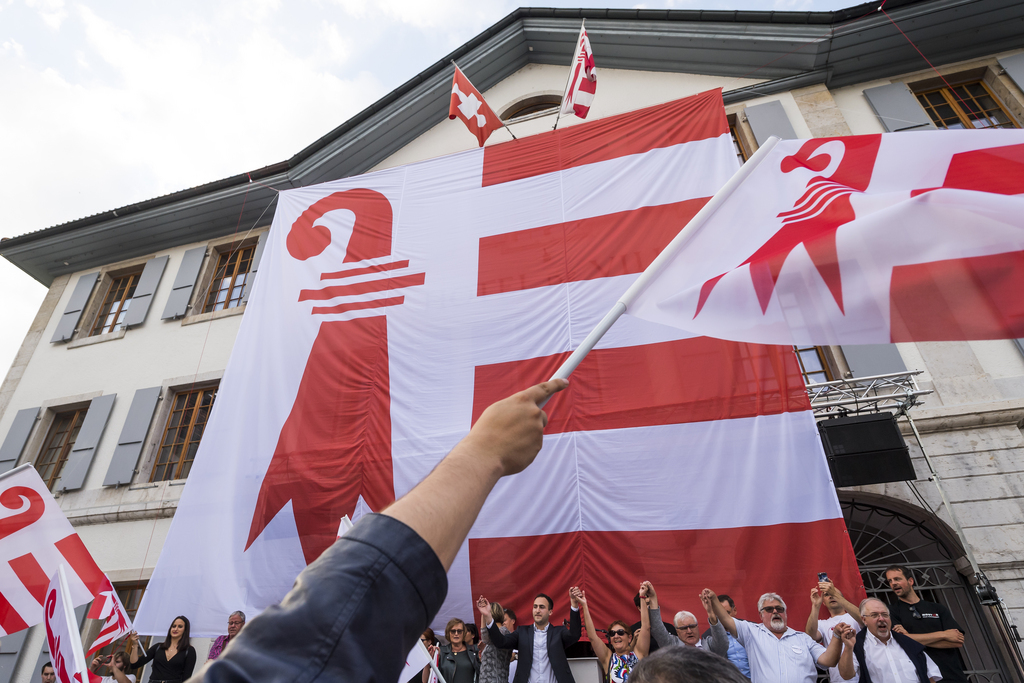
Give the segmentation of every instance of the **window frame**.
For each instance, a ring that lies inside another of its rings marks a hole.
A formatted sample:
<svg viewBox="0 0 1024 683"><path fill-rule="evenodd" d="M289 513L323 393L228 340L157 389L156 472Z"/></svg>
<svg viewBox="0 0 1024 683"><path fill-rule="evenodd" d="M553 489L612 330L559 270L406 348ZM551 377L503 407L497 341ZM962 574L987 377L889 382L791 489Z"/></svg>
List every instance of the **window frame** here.
<svg viewBox="0 0 1024 683"><path fill-rule="evenodd" d="M921 96L938 91L946 91L950 88L979 84L993 100L1015 128L1022 128L1021 103L1016 101L1012 93L1003 81L1004 77L997 73L994 67L999 66L995 59L991 64L963 70L940 77L931 77L918 80L905 80L907 85L938 130L948 130L937 125L928 106L921 102ZM963 111L958 99L947 92L943 92L943 97L954 111L966 130L977 130Z"/></svg>
<svg viewBox="0 0 1024 683"><path fill-rule="evenodd" d="M49 422L46 427L41 444L37 449L32 463L49 490L53 491L62 474L63 469L66 465L90 406L91 402L82 405L57 408L52 409ZM56 431L61 419L69 415L73 416L70 431L65 433L74 432L74 438L66 439L59 449L56 463L53 470L49 476L44 476L41 470L43 458L51 449L53 445L52 441L57 436Z"/></svg>
<svg viewBox="0 0 1024 683"><path fill-rule="evenodd" d="M195 459L195 453L188 462L188 470L184 477L180 476L182 468L186 461L182 456L188 452L190 445L194 443L197 451L203 435L219 389L219 381L214 381L171 389L164 402L166 407L160 414L162 428L157 432L148 462L148 474L145 479L145 483L152 484L187 480ZM180 429L180 422L172 427L172 421L175 415L179 397L198 393L209 393L211 398L202 427L203 433L197 441L192 438L197 419L202 407L201 401L193 407L184 442L165 444L169 431ZM173 451L176 445L182 448L176 464L172 465L171 461L161 464L161 453L167 446ZM173 467L175 473L170 477L156 478L161 467Z"/></svg>
<svg viewBox="0 0 1024 683"><path fill-rule="evenodd" d="M127 314L129 305L141 278L142 270L136 269L131 269L127 273L119 275L106 274L102 280L104 292L102 297L98 297L99 305L97 310L93 317L93 323L87 337L93 337L118 332L125 329L122 321ZM117 311L111 324L111 329L103 329L108 326L103 322L111 313L103 314L109 304L115 303L109 298L116 289L120 281L132 278L117 302Z"/></svg>
<svg viewBox="0 0 1024 683"><path fill-rule="evenodd" d="M242 314L248 302L241 302L234 307L205 312L206 302L211 293L216 273L221 255L253 246L253 256L255 256L260 237L269 230L269 226L260 226L242 237L235 235L207 242L205 255L193 288L186 313L180 319L180 324L187 325L228 316Z"/></svg>
<svg viewBox="0 0 1024 683"><path fill-rule="evenodd" d="M213 268L211 277L204 293L200 312L204 314L214 313L244 306L243 296L257 248L256 244L241 244L228 250L216 251L211 255L210 264ZM230 283L227 288L213 286L217 283L225 281L229 267L231 270ZM222 292L226 293L224 300L219 300ZM220 275L223 263L224 274ZM217 257L215 264L212 255ZM237 288L237 297L234 295Z"/></svg>
<svg viewBox="0 0 1024 683"><path fill-rule="evenodd" d="M562 98L561 93L549 92L542 92L533 94L516 100L504 107L498 117L505 124L517 123L556 114L561 104ZM544 104L553 105L540 110L524 114L519 113L524 110Z"/></svg>

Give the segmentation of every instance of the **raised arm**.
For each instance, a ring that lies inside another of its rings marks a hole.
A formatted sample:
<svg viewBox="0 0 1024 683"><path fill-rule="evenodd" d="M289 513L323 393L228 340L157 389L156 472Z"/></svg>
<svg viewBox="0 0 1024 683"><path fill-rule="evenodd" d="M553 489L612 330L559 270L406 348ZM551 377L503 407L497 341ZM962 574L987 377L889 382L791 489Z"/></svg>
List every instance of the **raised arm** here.
<svg viewBox="0 0 1024 683"><path fill-rule="evenodd" d="M715 593L706 587L701 594L702 603L706 597L711 606L718 621L722 623L727 632L735 638L738 638L736 625L734 620L723 608Z"/></svg>
<svg viewBox="0 0 1024 683"><path fill-rule="evenodd" d="M599 637L594 626L589 610L587 600L583 591L577 587L573 587L572 591L575 593L575 598L579 605L580 612L582 616L588 639L600 663L602 672L607 672L611 652L607 645Z"/></svg>
<svg viewBox="0 0 1024 683"><path fill-rule="evenodd" d="M834 596L844 608L857 622L863 626L863 620L858 605L854 604L845 598L840 590L830 581L819 582L818 589L825 595Z"/></svg>
<svg viewBox="0 0 1024 683"><path fill-rule="evenodd" d="M851 627L843 632L842 636L843 646L843 650L838 665L838 670L841 677L845 680L849 680L853 678L856 673L853 650L856 643L856 632Z"/></svg>
<svg viewBox="0 0 1024 683"><path fill-rule="evenodd" d="M713 653L727 658L729 642L725 629L721 622L717 619L711 601L718 602L717 596L708 597L703 591L699 596L707 614L709 622L711 634L707 641L707 648Z"/></svg>
<svg viewBox="0 0 1024 683"><path fill-rule="evenodd" d="M477 601L477 607L482 616L485 626L484 630L488 635L491 645L503 649L514 649L518 648L518 633L514 631L506 635L500 631L500 625L495 622L491 613L491 604L484 596L480 596Z"/></svg>
<svg viewBox="0 0 1024 683"><path fill-rule="evenodd" d="M839 663L843 647L843 635L847 629L853 629L848 624L840 623L834 629L834 634L825 650L817 659L818 664L824 668L835 667Z"/></svg>
<svg viewBox="0 0 1024 683"><path fill-rule="evenodd" d="M646 657L649 652L651 635L651 624L649 611L650 597L647 589L652 588L650 582L645 582L640 587L641 604L640 608L641 624L634 651L638 659Z"/></svg>
<svg viewBox="0 0 1024 683"><path fill-rule="evenodd" d="M823 597L819 587L811 588L810 596L811 604L811 611L808 617L805 629L805 633L816 642L821 642L823 638L819 630L818 625L821 604L822 604Z"/></svg>
<svg viewBox="0 0 1024 683"><path fill-rule="evenodd" d="M681 645L679 639L668 632L662 620L657 595L649 581L643 583L648 586L649 610L649 617L651 637L660 648L663 648Z"/></svg>
<svg viewBox="0 0 1024 683"><path fill-rule="evenodd" d="M450 568L489 493L500 478L520 472L533 462L542 445L543 433L548 417L538 405L569 385L565 380L552 380L532 387L493 404L485 410L470 431L424 480L382 513L408 525L434 550L446 571Z"/></svg>

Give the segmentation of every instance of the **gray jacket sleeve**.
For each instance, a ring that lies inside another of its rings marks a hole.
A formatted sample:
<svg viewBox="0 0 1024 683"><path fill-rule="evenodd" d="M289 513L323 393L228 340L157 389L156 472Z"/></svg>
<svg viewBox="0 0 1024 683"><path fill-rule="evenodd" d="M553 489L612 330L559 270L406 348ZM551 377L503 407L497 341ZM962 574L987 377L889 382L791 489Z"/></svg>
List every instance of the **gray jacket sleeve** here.
<svg viewBox="0 0 1024 683"><path fill-rule="evenodd" d="M705 649L713 653L727 659L729 644L727 633L721 621L711 625L711 634L705 638L704 645Z"/></svg>
<svg viewBox="0 0 1024 683"><path fill-rule="evenodd" d="M664 648L676 646L681 646L682 644L678 637L672 636L665 627L660 615L660 608L649 609L651 636L657 644L659 648Z"/></svg>
<svg viewBox="0 0 1024 683"><path fill-rule="evenodd" d="M447 577L439 560L428 544L406 525L385 515L369 514L300 574L294 585L279 605L272 606L250 621L218 659L208 663L190 681L216 683L262 681L345 681L349 683L398 680L410 649L438 611L447 593Z"/></svg>

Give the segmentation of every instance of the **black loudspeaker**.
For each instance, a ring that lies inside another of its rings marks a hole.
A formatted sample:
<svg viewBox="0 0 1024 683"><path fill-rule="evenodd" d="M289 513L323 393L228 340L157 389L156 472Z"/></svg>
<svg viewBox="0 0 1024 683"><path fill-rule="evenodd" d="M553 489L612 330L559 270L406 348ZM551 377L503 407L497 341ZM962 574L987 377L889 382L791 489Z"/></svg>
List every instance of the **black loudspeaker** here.
<svg viewBox="0 0 1024 683"><path fill-rule="evenodd" d="M890 412L870 414L821 420L817 424L835 486L841 487L914 480L916 475L910 455L895 418Z"/></svg>

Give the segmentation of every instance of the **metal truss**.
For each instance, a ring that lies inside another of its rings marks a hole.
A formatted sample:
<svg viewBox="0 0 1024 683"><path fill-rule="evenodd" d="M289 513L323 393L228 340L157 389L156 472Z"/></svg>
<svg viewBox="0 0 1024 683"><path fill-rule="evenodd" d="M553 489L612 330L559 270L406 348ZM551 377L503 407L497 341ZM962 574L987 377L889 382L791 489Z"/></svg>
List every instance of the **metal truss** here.
<svg viewBox="0 0 1024 683"><path fill-rule="evenodd" d="M916 376L924 371L918 370L838 380L805 385L815 417L889 411L894 411L897 416L906 415L911 408L922 404L921 397L931 394L932 390L921 389L916 382Z"/></svg>

